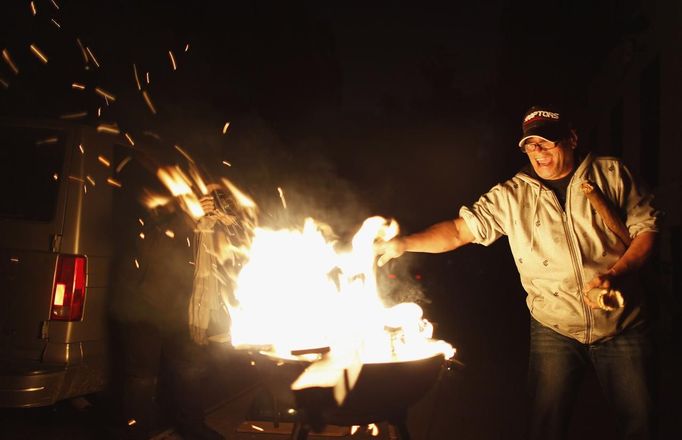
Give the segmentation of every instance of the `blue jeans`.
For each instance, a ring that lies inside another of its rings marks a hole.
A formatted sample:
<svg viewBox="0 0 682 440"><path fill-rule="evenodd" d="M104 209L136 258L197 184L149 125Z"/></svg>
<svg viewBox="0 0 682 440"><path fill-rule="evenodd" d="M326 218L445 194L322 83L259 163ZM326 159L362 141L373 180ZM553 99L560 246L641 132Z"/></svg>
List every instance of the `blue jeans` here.
<svg viewBox="0 0 682 440"><path fill-rule="evenodd" d="M606 399L614 410L619 425L613 428L625 439L655 439L655 355L651 335L647 326L639 325L626 330L608 341L587 345L558 333L531 318L529 370L528 382L531 401L531 417L530 426L532 439L552 440L565 438L574 402L585 372L591 366L594 370Z"/></svg>

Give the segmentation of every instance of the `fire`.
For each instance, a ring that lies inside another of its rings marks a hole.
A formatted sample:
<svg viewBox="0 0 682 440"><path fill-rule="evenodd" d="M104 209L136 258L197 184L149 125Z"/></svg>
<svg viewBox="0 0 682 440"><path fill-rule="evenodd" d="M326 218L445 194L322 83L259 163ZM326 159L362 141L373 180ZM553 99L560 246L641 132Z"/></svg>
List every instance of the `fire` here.
<svg viewBox="0 0 682 440"><path fill-rule="evenodd" d="M377 216L366 220L352 241L352 250L345 252L336 251L334 242L327 239L323 232L327 228L310 218L306 220L302 230L275 230L263 228L255 228L252 242L246 253L248 260L238 275L235 293L239 305L229 308L232 324L232 343L237 347L257 346L270 348L270 353L280 357L291 357L291 352L328 347L331 353L356 353L363 363L415 360L440 353L449 358L455 351L447 342L430 340L433 328L422 316L421 307L412 303L386 307L381 301L376 282L373 243L376 238L390 239L398 233L397 224Z"/></svg>
<svg viewBox="0 0 682 440"><path fill-rule="evenodd" d="M367 363L417 360L440 354L447 358L454 356L455 350L448 342L433 340L433 327L423 316L422 309L415 303L405 303L388 307L382 301L376 278L376 257L374 246L375 240L389 240L400 232L397 223L377 216L366 219L352 239L349 249L338 250L340 244L331 238L331 228L310 218L306 219L301 229L278 229L257 227L257 204L225 177L210 185L205 183L192 159L176 146L180 153L188 159L189 172L185 172L179 165L157 169L157 176L173 197L162 197L147 193L145 204L151 208L173 201L197 222L205 214L198 200L209 193L209 188L220 187L232 198L238 227L243 231L239 242L224 241L216 251L220 264L232 264L225 268L232 278L233 291L221 294L223 298L234 297L234 301L224 304L231 317L231 343L238 348L262 347L269 355L290 359L294 353L307 352L306 356L313 359L320 356L315 351L328 351L330 357L339 356ZM242 264L234 264L236 254Z"/></svg>

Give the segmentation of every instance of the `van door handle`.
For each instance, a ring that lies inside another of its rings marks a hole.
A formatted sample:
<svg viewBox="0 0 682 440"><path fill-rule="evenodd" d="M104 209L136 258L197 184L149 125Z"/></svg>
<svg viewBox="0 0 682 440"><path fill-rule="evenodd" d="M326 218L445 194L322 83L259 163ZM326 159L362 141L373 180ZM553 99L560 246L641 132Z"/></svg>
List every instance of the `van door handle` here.
<svg viewBox="0 0 682 440"><path fill-rule="evenodd" d="M61 248L62 234L51 234L51 252L55 253L59 252Z"/></svg>

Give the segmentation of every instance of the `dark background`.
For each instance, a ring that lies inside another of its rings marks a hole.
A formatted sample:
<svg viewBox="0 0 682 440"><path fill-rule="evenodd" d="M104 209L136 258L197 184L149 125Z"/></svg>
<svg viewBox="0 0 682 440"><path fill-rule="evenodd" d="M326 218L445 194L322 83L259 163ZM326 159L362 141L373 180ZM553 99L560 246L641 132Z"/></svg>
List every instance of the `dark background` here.
<svg viewBox="0 0 682 440"><path fill-rule="evenodd" d="M9 116L51 117L88 110L84 123L115 122L144 146L144 130L158 132L170 148L179 143L213 175L225 175L256 198L265 224L295 224L308 214L331 224L342 237L350 236L366 216L377 214L398 219L404 232L416 231L438 221L457 216L459 208L514 173L526 160L516 147L522 113L537 101L558 103L574 112L581 136L581 110L589 100L589 85L614 47L652 26L638 1L536 1L422 2L222 1L168 2L106 1L61 1L59 11L48 1L35 1L39 14L33 18L28 2L16 1L2 7L0 44L9 50L22 73L15 77L0 61L0 75L10 86L0 90L0 111ZM400 275L393 291L423 295L427 316L437 323L438 335L454 343L467 366L452 393L457 393L450 421L464 438L516 438L522 430L528 319L525 297L504 238L487 249L475 245L445 255L409 255L387 269ZM590 410L603 403L596 392L585 392L574 429L608 430ZM151 84L145 85L159 113L151 115L135 85L132 63L141 73L150 72ZM666 414L679 414L679 380L664 384ZM104 88L118 98L108 107L98 95L71 89L72 81ZM675 332L665 335L667 365L679 365ZM101 66L85 68L76 37L93 50ZM27 48L33 42L50 57L47 66L40 63ZM283 188L290 209L282 211L276 187ZM167 51L174 52L179 69L172 71ZM227 135L221 134L224 122L231 121ZM671 416L662 423L673 432ZM580 143L592 147L586 134Z"/></svg>

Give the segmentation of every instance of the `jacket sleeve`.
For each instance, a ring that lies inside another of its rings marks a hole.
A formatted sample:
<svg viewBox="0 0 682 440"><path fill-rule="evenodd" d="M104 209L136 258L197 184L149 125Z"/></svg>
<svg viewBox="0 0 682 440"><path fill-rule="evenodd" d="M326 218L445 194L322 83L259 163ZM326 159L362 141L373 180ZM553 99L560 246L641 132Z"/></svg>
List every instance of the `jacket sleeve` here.
<svg viewBox="0 0 682 440"><path fill-rule="evenodd" d="M485 194L480 197L471 207L463 206L460 208L459 215L463 218L474 237L473 242L481 245L488 246L507 233L504 228L505 208L509 204L506 200L506 191L503 185L498 184Z"/></svg>
<svg viewBox="0 0 682 440"><path fill-rule="evenodd" d="M631 237L633 238L643 232L658 232L659 228L659 220L660 214L653 204L653 195L646 190L643 185L637 182L630 171L624 164L620 163L620 174L621 192L619 195L619 201L626 216L625 221L626 226Z"/></svg>

